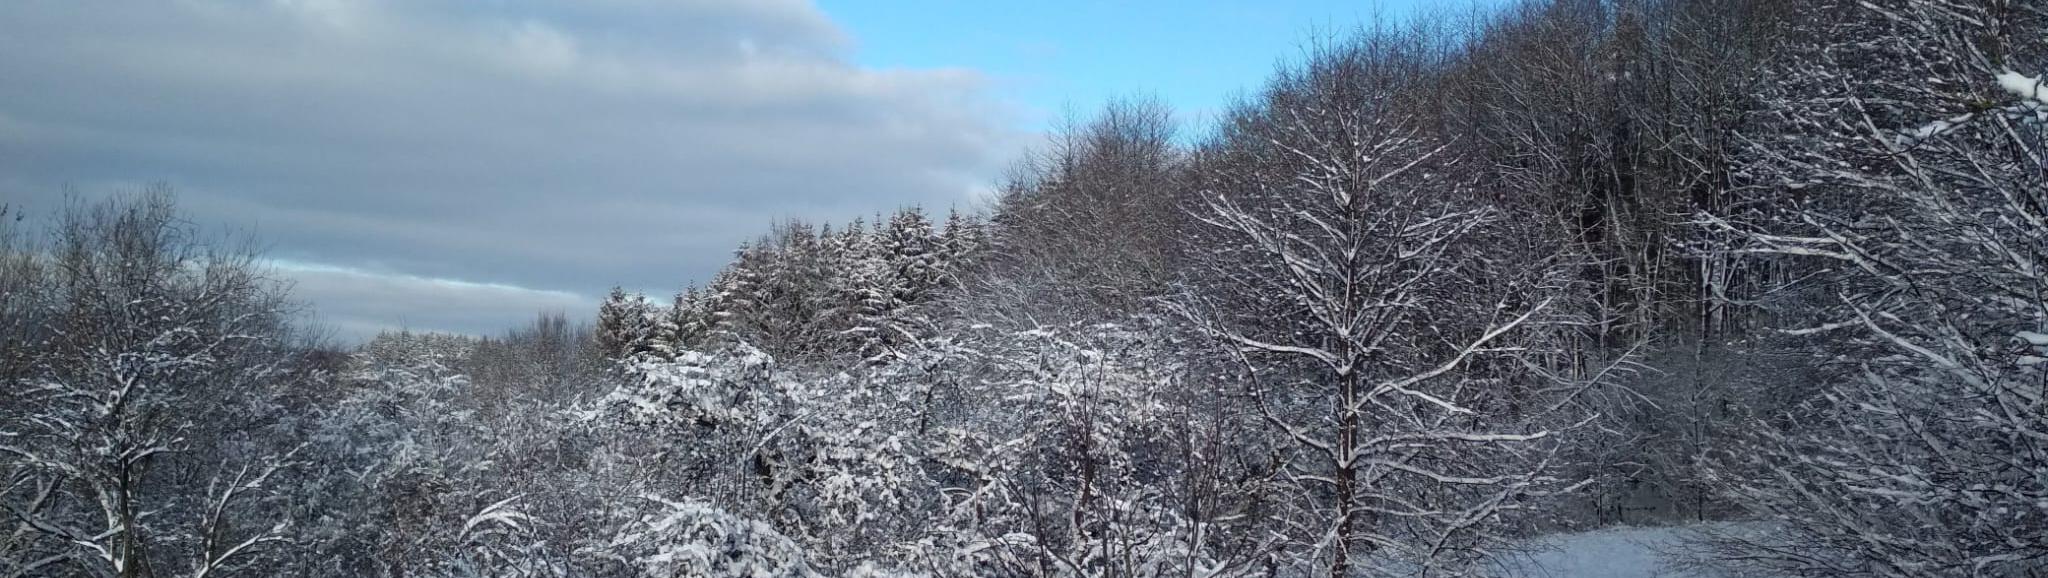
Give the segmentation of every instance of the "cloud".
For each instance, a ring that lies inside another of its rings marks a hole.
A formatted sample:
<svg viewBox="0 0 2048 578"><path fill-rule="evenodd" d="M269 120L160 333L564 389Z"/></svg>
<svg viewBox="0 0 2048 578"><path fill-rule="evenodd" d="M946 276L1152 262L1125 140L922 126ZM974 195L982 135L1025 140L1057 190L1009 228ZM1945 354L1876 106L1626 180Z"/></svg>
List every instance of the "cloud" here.
<svg viewBox="0 0 2048 578"><path fill-rule="evenodd" d="M202 223L252 229L272 244L274 257L295 263L300 295L353 323L469 330L514 324L534 305L567 305L538 295L592 297L613 284L664 292L714 271L736 243L781 218L844 219L909 204L966 205L989 184L1020 138L1004 129L1011 111L989 97L982 74L960 69L875 70L850 64L851 39L809 2L786 0L431 3L323 0L177 0L110 7L68 2L0 3L0 199L53 210L66 184L100 195L127 183L167 182L180 191L182 205ZM447 308L437 300L457 295L494 302ZM403 293L431 286L432 299L407 299Z"/></svg>
<svg viewBox="0 0 2048 578"><path fill-rule="evenodd" d="M319 324L343 338L360 339L386 329L428 329L489 336L507 328L503 320L529 318L542 311L584 311L596 307L596 301L586 296L563 291L540 290L501 284L430 278L389 272L376 272L337 266L286 261L270 261L270 269L294 282L294 296L314 303Z"/></svg>

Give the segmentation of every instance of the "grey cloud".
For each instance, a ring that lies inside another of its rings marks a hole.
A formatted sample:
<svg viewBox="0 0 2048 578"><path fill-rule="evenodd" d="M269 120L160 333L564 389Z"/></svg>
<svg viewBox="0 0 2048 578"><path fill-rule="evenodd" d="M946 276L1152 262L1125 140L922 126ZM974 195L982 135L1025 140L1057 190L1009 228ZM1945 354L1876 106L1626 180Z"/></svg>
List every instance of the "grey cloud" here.
<svg viewBox="0 0 2048 578"><path fill-rule="evenodd" d="M1019 138L1003 128L1009 111L986 96L980 75L968 70L866 70L847 63L852 40L807 2L730 0L462 3L187 0L114 6L63 2L0 3L0 197L52 209L64 183L91 195L127 183L168 182L202 222L255 228L287 260L426 278L487 282L590 296L613 284L663 291L711 272L734 244L780 218L842 219L908 204L963 204L988 184ZM404 295L320 294L322 278L301 279L301 288L320 308L398 314L347 300L387 300L401 309Z"/></svg>

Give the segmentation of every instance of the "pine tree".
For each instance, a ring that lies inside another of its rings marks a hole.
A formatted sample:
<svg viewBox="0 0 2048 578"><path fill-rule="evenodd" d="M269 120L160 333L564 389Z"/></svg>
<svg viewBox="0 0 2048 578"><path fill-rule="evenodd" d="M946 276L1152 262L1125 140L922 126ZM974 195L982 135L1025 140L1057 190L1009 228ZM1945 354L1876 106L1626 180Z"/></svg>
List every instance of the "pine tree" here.
<svg viewBox="0 0 2048 578"><path fill-rule="evenodd" d="M819 320L818 324L824 347L834 351L860 351L868 341L862 328L879 313L874 299L884 266L876 250L875 240L868 231L865 220L857 218L843 228L826 243L821 265L827 272L819 297L823 303L818 310Z"/></svg>
<svg viewBox="0 0 2048 578"><path fill-rule="evenodd" d="M941 279L947 286L958 286L963 270L971 268L980 260L982 252L986 245L986 231L981 221L974 216L955 209L950 211L945 228L940 238L941 266Z"/></svg>
<svg viewBox="0 0 2048 578"><path fill-rule="evenodd" d="M622 358L629 354L636 338L638 318L634 311L634 304L637 300L625 292L622 287L615 286L600 306L595 334L598 351L607 358Z"/></svg>
<svg viewBox="0 0 2048 578"><path fill-rule="evenodd" d="M934 234L932 226L920 208L912 207L898 212L882 232L881 247L892 273L897 277L893 306L905 306L921 302L929 291L937 285L939 240Z"/></svg>
<svg viewBox="0 0 2048 578"><path fill-rule="evenodd" d="M634 354L646 355L665 360L674 359L680 350L681 329L674 314L671 310L660 308L644 299L641 309L645 331L634 348Z"/></svg>
<svg viewBox="0 0 2048 578"><path fill-rule="evenodd" d="M762 322L764 348L780 357L811 351L815 342L822 294L825 290L822 243L813 226L799 221L791 221L772 233L775 249L767 314Z"/></svg>
<svg viewBox="0 0 2048 578"><path fill-rule="evenodd" d="M707 307L707 295L697 287L693 285L676 295L672 305L667 312L669 323L675 327L675 340L672 347L678 352L701 347L711 328L711 323Z"/></svg>
<svg viewBox="0 0 2048 578"><path fill-rule="evenodd" d="M851 286L857 291L860 316L850 333L860 336L861 351L866 354L876 353L877 349L911 340L924 333L930 323L916 307L927 300L941 282L939 256L941 242L921 210L913 207L899 211L881 228L872 235L871 255L863 266L855 269Z"/></svg>
<svg viewBox="0 0 2048 578"><path fill-rule="evenodd" d="M762 299L761 290L765 258L753 244L749 243L741 246L735 253L735 260L713 278L710 288L710 333L717 338L727 340L744 339L751 334L753 319L758 315Z"/></svg>
<svg viewBox="0 0 2048 578"><path fill-rule="evenodd" d="M669 324L667 314L656 307L641 294L629 293L615 286L600 307L595 337L600 353L609 358L622 359L638 355L672 356L677 339L677 329Z"/></svg>

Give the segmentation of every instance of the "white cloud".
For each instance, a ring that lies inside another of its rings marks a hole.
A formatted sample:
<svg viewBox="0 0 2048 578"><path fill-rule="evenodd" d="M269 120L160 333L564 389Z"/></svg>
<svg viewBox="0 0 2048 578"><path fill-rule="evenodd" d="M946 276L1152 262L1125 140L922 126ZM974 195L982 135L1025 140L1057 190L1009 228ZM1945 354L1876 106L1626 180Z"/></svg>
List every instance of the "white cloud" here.
<svg viewBox="0 0 2048 578"><path fill-rule="evenodd" d="M525 318L544 311L560 311L586 318L597 302L590 297L564 291L532 289L511 285L436 278L276 259L267 263L274 273L292 282L295 297L312 302L322 324L331 326L342 339L364 339L386 329L429 329L483 335L495 334L507 327L503 320Z"/></svg>
<svg viewBox="0 0 2048 578"><path fill-rule="evenodd" d="M544 23L529 20L516 27L512 33L511 45L520 62L542 74L556 74L572 71L577 64L579 57L575 40L566 34Z"/></svg>

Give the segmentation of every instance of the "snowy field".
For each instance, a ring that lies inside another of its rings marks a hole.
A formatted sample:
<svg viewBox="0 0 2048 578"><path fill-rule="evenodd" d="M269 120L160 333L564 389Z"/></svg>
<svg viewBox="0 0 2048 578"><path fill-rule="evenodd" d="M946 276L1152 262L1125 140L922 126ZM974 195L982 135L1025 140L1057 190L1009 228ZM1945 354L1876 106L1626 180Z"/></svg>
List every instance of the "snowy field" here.
<svg viewBox="0 0 2048 578"><path fill-rule="evenodd" d="M1527 554L1504 564L1503 575L1510 578L1767 578L1678 567L1668 555L1683 550L1683 539L1689 527L1622 527L1553 536L1532 545L1532 550Z"/></svg>

